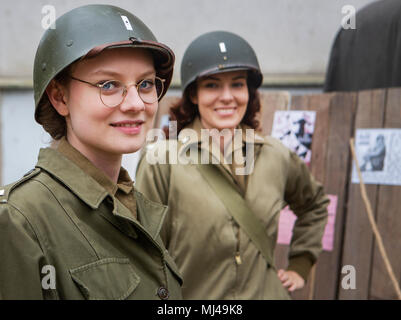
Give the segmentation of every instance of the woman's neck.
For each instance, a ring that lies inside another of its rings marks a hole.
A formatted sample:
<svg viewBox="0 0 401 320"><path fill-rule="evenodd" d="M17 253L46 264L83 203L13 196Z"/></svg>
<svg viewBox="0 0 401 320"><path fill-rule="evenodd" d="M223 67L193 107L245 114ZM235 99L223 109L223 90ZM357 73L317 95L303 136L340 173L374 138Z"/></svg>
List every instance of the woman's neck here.
<svg viewBox="0 0 401 320"><path fill-rule="evenodd" d="M115 183L117 183L120 171L122 159L122 155L111 154L103 151L99 149L93 147L89 147L81 143L76 137L72 136L68 136L67 139L69 143L90 161L96 167L103 172Z"/></svg>
<svg viewBox="0 0 401 320"><path fill-rule="evenodd" d="M218 145L220 150L222 154L224 154L226 146L229 145L233 138L234 134L234 129L236 128L223 128L225 129L212 128L208 127L201 119L201 124L203 129L207 129L211 130L212 136L213 141ZM216 131L214 130L217 130L219 134L215 135Z"/></svg>

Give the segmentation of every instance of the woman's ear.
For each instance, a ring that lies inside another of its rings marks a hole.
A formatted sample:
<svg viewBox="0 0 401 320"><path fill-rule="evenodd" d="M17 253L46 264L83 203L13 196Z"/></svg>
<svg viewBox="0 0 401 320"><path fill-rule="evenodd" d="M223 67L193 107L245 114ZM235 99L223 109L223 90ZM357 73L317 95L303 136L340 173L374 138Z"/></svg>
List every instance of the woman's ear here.
<svg viewBox="0 0 401 320"><path fill-rule="evenodd" d="M198 103L197 91L195 90L191 90L189 93L189 98L191 102L195 105L199 104Z"/></svg>
<svg viewBox="0 0 401 320"><path fill-rule="evenodd" d="M65 99L65 88L60 85L57 81L53 80L52 80L46 89L46 92L51 103L58 113L62 116L68 116L69 112Z"/></svg>

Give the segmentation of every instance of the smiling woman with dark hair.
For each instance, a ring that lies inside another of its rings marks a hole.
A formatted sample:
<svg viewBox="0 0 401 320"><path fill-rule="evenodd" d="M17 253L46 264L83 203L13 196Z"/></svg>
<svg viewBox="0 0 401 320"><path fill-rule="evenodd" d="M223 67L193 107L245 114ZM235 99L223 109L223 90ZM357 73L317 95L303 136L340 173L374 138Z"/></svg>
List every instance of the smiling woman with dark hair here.
<svg viewBox="0 0 401 320"><path fill-rule="evenodd" d="M149 145L138 166L136 186L150 199L167 204L169 208L162 230L162 237L170 253L174 258L184 278L183 297L189 299L289 299L288 290L293 291L303 287L310 269L315 262L321 250L321 240L326 222L328 198L324 195L322 186L313 179L304 163L277 140L270 137L263 137L253 131L259 126L255 115L260 109L258 90L262 82L262 76L255 53L251 47L243 38L229 32L218 31L205 34L194 40L185 51L181 67L183 98L171 110L171 120L177 121L178 139ZM298 217L294 229L287 270L276 270L273 261L280 211L288 203ZM160 159L175 159L169 155L178 149L177 162L164 164L147 160L150 153L166 155Z"/></svg>
<svg viewBox="0 0 401 320"><path fill-rule="evenodd" d="M57 147L41 149L35 168L18 181L2 189L0 209L0 298L8 299L181 299L181 279L159 236L159 228L166 211L165 206L149 201L133 188L133 183L125 169L121 167L122 155L140 150L145 141L146 133L152 126L158 103L168 88L173 73L174 55L169 48L158 42L150 30L135 16L121 8L105 5L91 5L73 9L56 20L57 28L47 30L40 43L36 54L34 68L35 118L57 142Z"/></svg>

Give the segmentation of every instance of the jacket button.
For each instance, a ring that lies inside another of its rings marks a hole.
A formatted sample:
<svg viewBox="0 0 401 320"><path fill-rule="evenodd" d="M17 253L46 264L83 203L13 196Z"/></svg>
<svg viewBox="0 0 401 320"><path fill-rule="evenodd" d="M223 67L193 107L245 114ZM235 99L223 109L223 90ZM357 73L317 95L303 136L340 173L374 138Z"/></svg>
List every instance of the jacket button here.
<svg viewBox="0 0 401 320"><path fill-rule="evenodd" d="M169 297L169 291L164 287L160 287L157 292L157 296L158 295L160 299L165 300L167 300Z"/></svg>

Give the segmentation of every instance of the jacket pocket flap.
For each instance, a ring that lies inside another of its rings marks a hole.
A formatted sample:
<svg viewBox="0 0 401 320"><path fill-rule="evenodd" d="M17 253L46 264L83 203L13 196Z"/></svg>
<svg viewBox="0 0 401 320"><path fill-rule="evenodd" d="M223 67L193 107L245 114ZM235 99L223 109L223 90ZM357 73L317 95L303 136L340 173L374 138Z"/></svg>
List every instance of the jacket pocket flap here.
<svg viewBox="0 0 401 320"><path fill-rule="evenodd" d="M105 258L70 270L70 273L73 279L86 299L95 300L119 300L127 298L135 289L138 285L140 281L140 277L136 273L130 264L129 259L123 258Z"/></svg>

